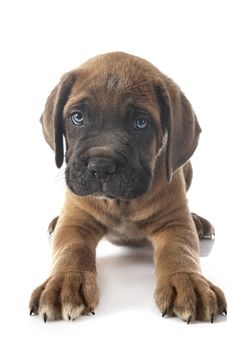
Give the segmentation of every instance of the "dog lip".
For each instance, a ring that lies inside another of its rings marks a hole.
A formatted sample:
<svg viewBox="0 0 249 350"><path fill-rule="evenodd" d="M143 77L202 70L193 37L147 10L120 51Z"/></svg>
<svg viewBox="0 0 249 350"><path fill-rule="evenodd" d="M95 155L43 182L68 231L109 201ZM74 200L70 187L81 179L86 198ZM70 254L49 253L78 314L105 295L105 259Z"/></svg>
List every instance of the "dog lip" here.
<svg viewBox="0 0 249 350"><path fill-rule="evenodd" d="M108 194L109 193L101 192L94 192L96 193L92 193L91 195L99 199L115 199L115 197Z"/></svg>

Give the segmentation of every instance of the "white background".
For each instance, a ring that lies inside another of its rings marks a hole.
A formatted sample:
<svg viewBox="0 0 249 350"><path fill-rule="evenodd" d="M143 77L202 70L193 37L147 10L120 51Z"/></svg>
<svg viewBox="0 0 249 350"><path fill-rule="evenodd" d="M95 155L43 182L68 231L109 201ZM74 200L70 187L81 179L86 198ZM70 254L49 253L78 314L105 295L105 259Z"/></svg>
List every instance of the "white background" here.
<svg viewBox="0 0 249 350"><path fill-rule="evenodd" d="M1 102L0 106L1 216L0 290L1 330L0 345L2 349L24 348L28 349L83 348L133 349L142 347L163 349L171 347L175 349L212 349L238 346L242 349L248 348L248 255L248 149L248 66L249 58L248 51L249 15L246 1L156 0L130 1L98 0L80 1L9 1L0 2L0 74ZM189 196L191 209L210 219L216 228L216 241L209 256L201 258L203 274L225 290L228 301L228 317L219 317L214 324L196 323L189 326L177 319L162 319L153 301L154 279L151 251L119 249L103 241L98 248L99 285L101 292L101 300L95 316L86 317L74 322L49 322L45 324L37 317L29 317L28 304L30 292L48 276L50 263L50 250L46 232L47 225L51 218L59 213L63 202L64 190L63 171L56 170L53 154L43 139L39 120L46 98L62 74L98 53L120 50L144 57L156 65L179 84L193 105L203 130L199 146L193 158L194 180Z"/></svg>

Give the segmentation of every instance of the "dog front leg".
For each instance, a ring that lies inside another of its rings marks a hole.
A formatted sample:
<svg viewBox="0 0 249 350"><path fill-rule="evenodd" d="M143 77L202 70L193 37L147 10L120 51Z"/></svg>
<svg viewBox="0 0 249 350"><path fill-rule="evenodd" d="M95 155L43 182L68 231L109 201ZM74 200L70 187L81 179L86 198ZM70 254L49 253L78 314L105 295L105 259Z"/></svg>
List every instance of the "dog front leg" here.
<svg viewBox="0 0 249 350"><path fill-rule="evenodd" d="M42 317L44 321L61 319L68 320L72 320L84 314L93 313L98 303L98 290L96 280L96 265L95 252L97 244L104 234L105 230L103 226L94 220L93 217L76 207L66 201L64 208L61 214L52 238L52 249L53 263L50 276L45 282L33 291L30 302L30 314L37 314Z"/></svg>
<svg viewBox="0 0 249 350"><path fill-rule="evenodd" d="M177 219L172 223L165 223L165 227L158 232L151 234L149 238L154 248L154 257L156 273L156 286L155 297L156 303L162 313L162 316L168 315L171 316L175 315L188 323L195 320L213 321L216 315L226 313L226 301L223 292L202 276L200 266L198 251L198 237L190 214L187 209L184 213L180 213Z"/></svg>

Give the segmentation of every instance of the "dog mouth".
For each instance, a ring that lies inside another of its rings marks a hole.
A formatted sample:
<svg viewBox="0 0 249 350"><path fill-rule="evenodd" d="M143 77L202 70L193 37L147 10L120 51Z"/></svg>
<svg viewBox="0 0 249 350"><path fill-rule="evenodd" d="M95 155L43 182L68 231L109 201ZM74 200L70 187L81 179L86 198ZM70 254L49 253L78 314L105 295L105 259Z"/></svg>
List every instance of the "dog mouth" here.
<svg viewBox="0 0 249 350"><path fill-rule="evenodd" d="M105 182L100 182L97 184L95 184L95 190L92 186L92 188L88 195L91 195L92 196L98 199L120 199L116 194L116 197L113 193L109 193L108 190L107 186L106 186ZM82 193L81 196L87 195L87 194ZM82 190L82 185L81 188L80 186L81 190ZM83 190L84 192L84 189ZM110 189L109 190L110 192Z"/></svg>
<svg viewBox="0 0 249 350"><path fill-rule="evenodd" d="M118 172L112 173L105 177L99 177L93 174L89 174L88 169L80 170L73 166L68 166L66 169L66 183L70 191L79 196L85 196L90 195L98 199L107 199L130 200L135 199L143 195L149 189L151 178L149 173L140 172L131 167L126 167L120 168Z"/></svg>

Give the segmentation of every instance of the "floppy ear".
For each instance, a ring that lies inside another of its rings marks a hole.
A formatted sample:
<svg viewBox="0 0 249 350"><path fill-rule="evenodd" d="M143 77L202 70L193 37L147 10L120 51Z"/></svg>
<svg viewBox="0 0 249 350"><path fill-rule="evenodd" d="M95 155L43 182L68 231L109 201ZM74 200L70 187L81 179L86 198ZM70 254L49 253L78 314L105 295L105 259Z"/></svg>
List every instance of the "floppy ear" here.
<svg viewBox="0 0 249 350"><path fill-rule="evenodd" d="M195 114L190 103L178 87L169 79L165 79L157 88L157 94L159 101L161 113L161 122L163 127L167 133L166 165L167 178L170 183L172 176L176 170L187 162L194 152L197 146L199 137L201 130Z"/></svg>
<svg viewBox="0 0 249 350"><path fill-rule="evenodd" d="M64 157L63 142L63 109L66 102L70 94L71 88L73 84L74 80L74 75L71 73L67 73L62 77L60 82L52 91L47 100L44 111L40 119L42 126L44 136L47 142L50 146L55 152L55 161L58 168L62 167Z"/></svg>

